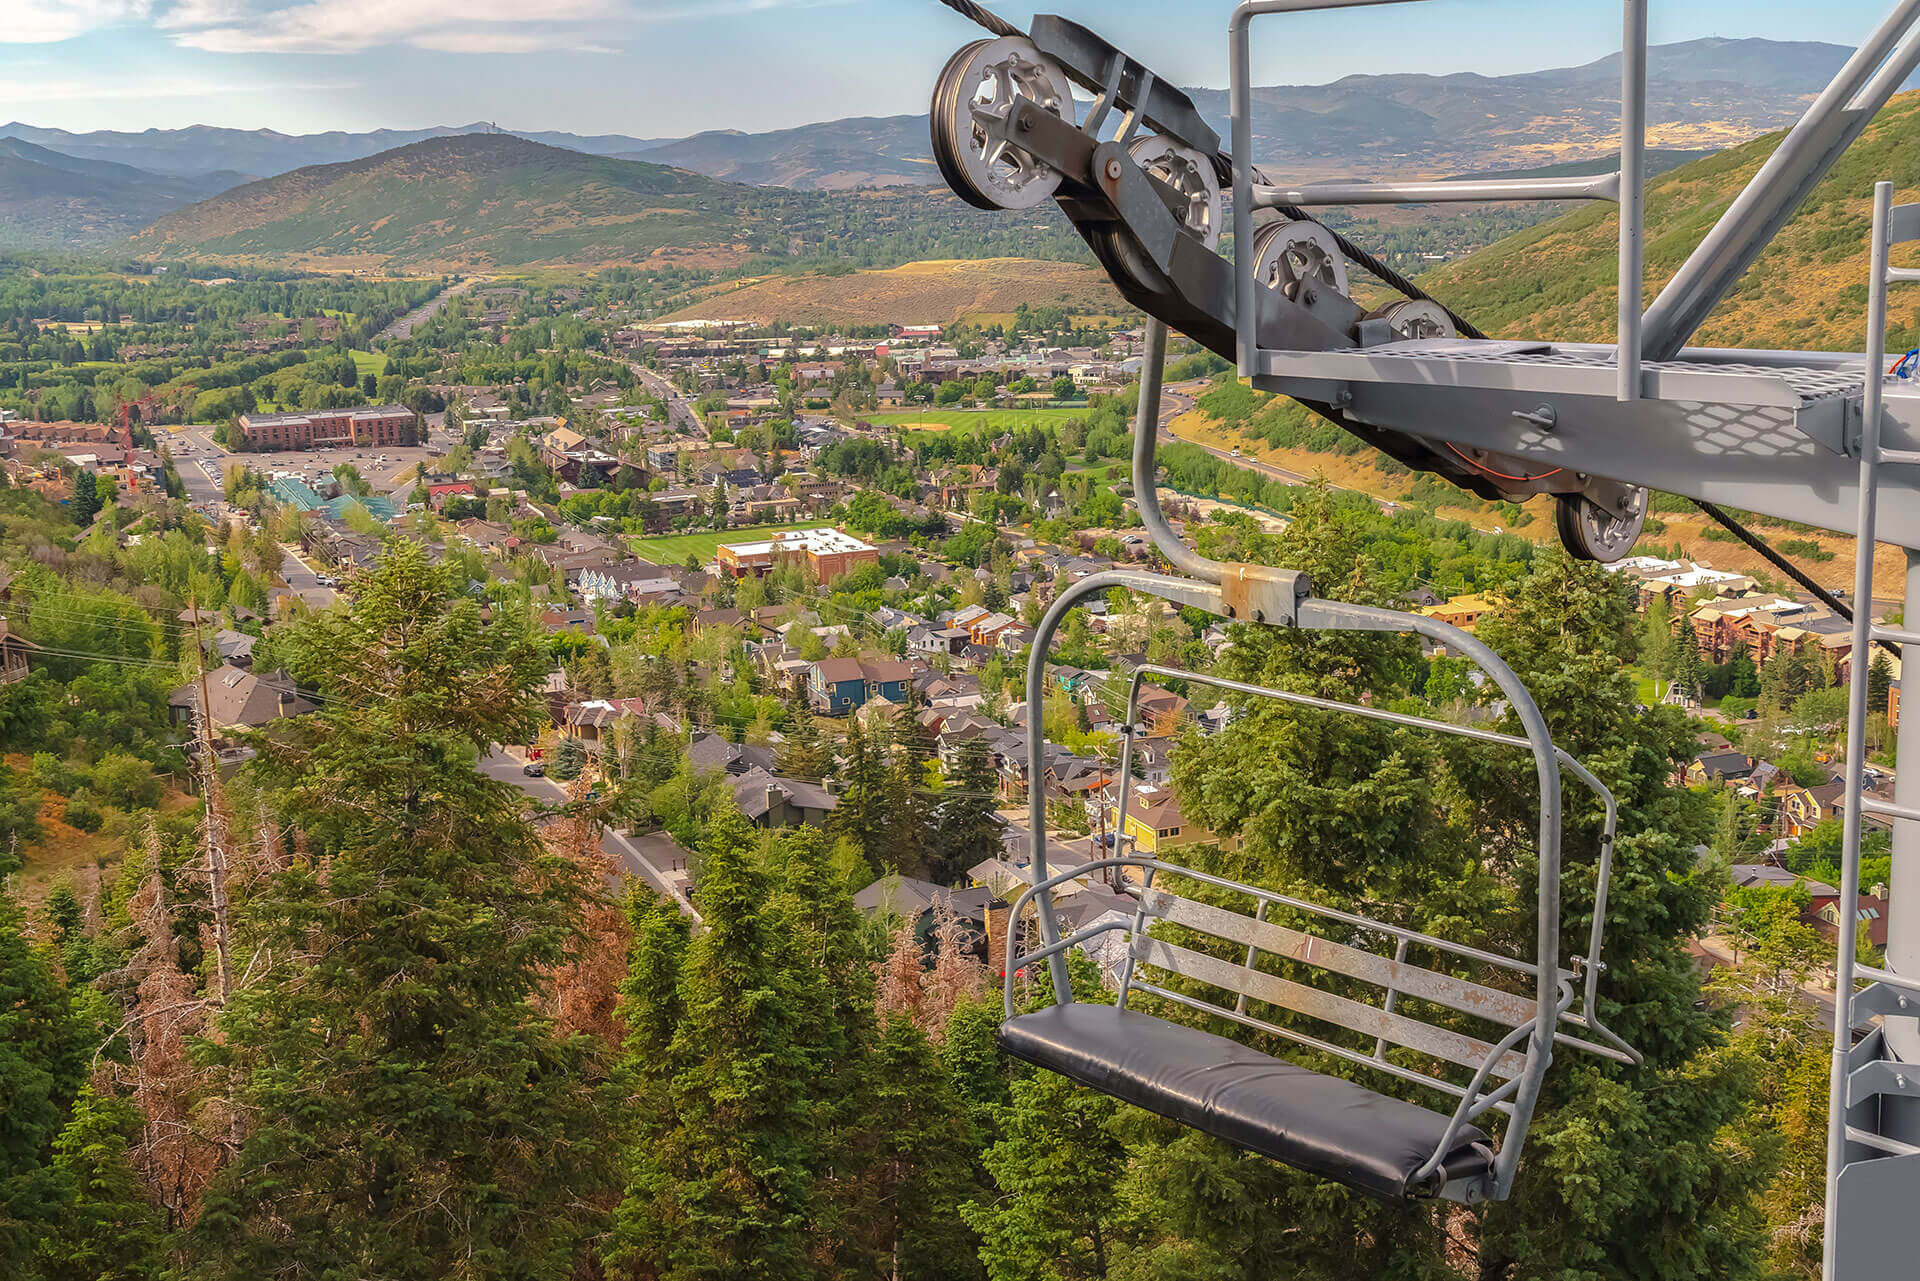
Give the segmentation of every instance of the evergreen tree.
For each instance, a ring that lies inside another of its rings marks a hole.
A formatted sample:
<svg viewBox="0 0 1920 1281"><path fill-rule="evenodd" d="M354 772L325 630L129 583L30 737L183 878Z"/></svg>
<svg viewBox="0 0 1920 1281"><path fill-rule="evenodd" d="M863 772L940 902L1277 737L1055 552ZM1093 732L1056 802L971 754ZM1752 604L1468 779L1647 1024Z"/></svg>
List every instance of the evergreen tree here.
<svg viewBox="0 0 1920 1281"><path fill-rule="evenodd" d="M1705 695L1706 665L1700 650L1700 644L1692 619L1688 618L1683 622L1676 640L1672 672L1673 685L1683 697L1697 701L1703 700Z"/></svg>
<svg viewBox="0 0 1920 1281"><path fill-rule="evenodd" d="M95 476L83 468L75 471L70 502L70 509L73 520L83 529L90 525L102 506Z"/></svg>
<svg viewBox="0 0 1920 1281"><path fill-rule="evenodd" d="M903 716L895 739L893 757L888 770L887 788L890 802L887 843L897 859L900 872L921 877L928 871L928 856L937 835L937 816L933 797L928 788L926 771L933 749L925 727L909 716Z"/></svg>
<svg viewBox="0 0 1920 1281"><path fill-rule="evenodd" d="M88 1086L75 1105L72 1117L55 1144L55 1171L60 1180L63 1205L59 1221L41 1247L40 1274L46 1281L149 1281L162 1275L164 1228L161 1212L151 1203L129 1157L129 1146L139 1138L143 1120L138 1110L124 1100L98 1095Z"/></svg>
<svg viewBox="0 0 1920 1281"><path fill-rule="evenodd" d="M876 873L899 871L896 853L888 842L889 814L891 807L883 749L875 734L863 728L856 716L847 722L844 758L838 770L840 786L832 823L834 833L855 843Z"/></svg>
<svg viewBox="0 0 1920 1281"><path fill-rule="evenodd" d="M764 911L772 886L757 865L756 830L734 809L717 816L706 838L700 896L704 932L688 943L677 989L683 1010L666 1053L663 1105L669 1119L637 1155L616 1220L616 1259L642 1273L672 1281L694 1278L802 1278L814 1275L809 1226L817 1206L816 1178L821 1164L808 1075L819 1066L806 1041L805 995L796 992L790 936L778 916Z"/></svg>
<svg viewBox="0 0 1920 1281"><path fill-rule="evenodd" d="M789 708L788 729L776 752L775 770L782 777L813 780L823 777L830 762L828 745L811 710L802 701Z"/></svg>
<svg viewBox="0 0 1920 1281"><path fill-rule="evenodd" d="M1876 650L1869 666L1867 688L1867 708L1869 712L1883 714L1888 713L1893 679L1893 671L1891 659L1883 650Z"/></svg>
<svg viewBox="0 0 1920 1281"><path fill-rule="evenodd" d="M24 915L10 893L0 888L0 1274L29 1277L39 1241L69 1209L53 1148L81 1086L90 1050L82 1021L75 1013L67 989L46 954L29 943L24 932ZM0 886L18 865L7 845L0 845Z"/></svg>
<svg viewBox="0 0 1920 1281"><path fill-rule="evenodd" d="M312 616L285 643L296 677L327 695L320 711L277 726L252 767L254 784L274 795L280 818L305 834L302 852L255 887L239 910L238 933L283 962L237 993L204 1052L231 1073L249 1130L186 1238L187 1274L195 1277L470 1276L561 1278L570 1275L609 1161L583 1039L561 1040L535 1006L579 921L581 871L543 847L516 789L476 772L473 762L491 743L527 741L544 713L545 646L519 613L507 609L483 623L478 604L414 542L392 542L344 611Z"/></svg>
<svg viewBox="0 0 1920 1281"><path fill-rule="evenodd" d="M1609 905L1603 1014L1649 1061L1637 1071L1585 1056L1555 1055L1511 1200L1459 1217L1418 1211L1386 1221L1379 1207L1291 1174L1272 1186L1268 1211L1299 1226L1286 1263L1298 1276L1433 1275L1463 1253L1488 1281L1546 1277L1687 1279L1754 1274L1760 1241L1752 1194L1768 1171L1718 1139L1751 1102L1752 1077L1745 1058L1724 1049L1714 1015L1694 1009L1699 984L1682 942L1704 927L1713 896L1690 851L1712 832L1703 801L1670 781L1695 750L1693 725L1675 708L1636 713L1630 658L1635 640L1630 586L1549 547L1478 631L1526 683L1565 751L1598 771L1620 801L1622 820ZM1340 907L1359 905L1406 927L1454 936L1471 920L1475 944L1524 958L1532 955L1538 793L1528 754L1247 700L1226 729L1176 757L1175 785L1187 816L1238 842L1237 849L1194 847L1196 865ZM1380 704L1404 697L1419 656L1404 638L1244 629L1221 665L1234 678L1352 701L1368 693ZM1326 593L1363 603L1387 596L1350 522L1307 503L1276 543L1282 564L1310 571ZM1572 950L1590 926L1601 808L1570 783L1564 808L1561 939ZM1393 1244L1360 1270L1353 1242Z"/></svg>
<svg viewBox="0 0 1920 1281"><path fill-rule="evenodd" d="M1115 1125L1124 1105L1044 1070L1013 1084L1011 1104L998 1117L1003 1137L985 1153L985 1164L999 1190L999 1197L968 1202L962 1209L962 1218L980 1237L980 1257L992 1281L1055 1281L1108 1275L1120 1213L1117 1192L1128 1154Z"/></svg>
<svg viewBox="0 0 1920 1281"><path fill-rule="evenodd" d="M901 1279L970 1278L979 1276L978 1242L961 1216L961 1206L979 1193L966 1115L939 1056L922 1031L909 1020L896 1017L883 1027L871 1061L872 1098L864 1119L871 1139L869 1197L874 1211L869 1222L879 1237L881 1272Z"/></svg>
<svg viewBox="0 0 1920 1281"><path fill-rule="evenodd" d="M1760 690L1760 680L1746 641L1736 641L1726 666L1727 693L1735 697L1748 698L1758 697Z"/></svg>
<svg viewBox="0 0 1920 1281"><path fill-rule="evenodd" d="M958 884L972 867L1001 853L1001 825L995 812L999 779L985 742L977 736L964 741L958 751L954 774L938 810L937 858L930 863L932 879L946 885Z"/></svg>

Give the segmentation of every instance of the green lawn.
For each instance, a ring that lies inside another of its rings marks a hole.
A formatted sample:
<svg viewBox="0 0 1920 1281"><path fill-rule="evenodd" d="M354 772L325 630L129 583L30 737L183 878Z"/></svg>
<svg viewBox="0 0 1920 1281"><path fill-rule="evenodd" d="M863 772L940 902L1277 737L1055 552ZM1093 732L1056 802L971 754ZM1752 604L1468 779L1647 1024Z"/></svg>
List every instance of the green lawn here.
<svg viewBox="0 0 1920 1281"><path fill-rule="evenodd" d="M859 415L865 420L879 424L898 424L909 427L925 424L957 430L975 430L983 428L997 432L1009 428L1056 424L1072 418L1086 416L1086 407L1079 406L977 410L930 408Z"/></svg>
<svg viewBox="0 0 1920 1281"><path fill-rule="evenodd" d="M368 372L380 377L386 372L387 358L386 354L354 349L348 352L355 361L357 375L363 378Z"/></svg>
<svg viewBox="0 0 1920 1281"><path fill-rule="evenodd" d="M725 531L710 530L685 533L631 538L629 544L635 555L652 562L664 564L682 564L689 554L698 557L703 564L714 556L717 547L723 543L751 542L776 531L819 527L823 523L817 519L790 523L733 528Z"/></svg>

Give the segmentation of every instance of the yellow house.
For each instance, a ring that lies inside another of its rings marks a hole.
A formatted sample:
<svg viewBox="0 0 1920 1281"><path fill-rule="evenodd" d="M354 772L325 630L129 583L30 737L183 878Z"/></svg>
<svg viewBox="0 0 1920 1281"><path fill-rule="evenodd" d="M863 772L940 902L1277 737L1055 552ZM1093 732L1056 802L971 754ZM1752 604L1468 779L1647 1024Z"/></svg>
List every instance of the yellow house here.
<svg viewBox="0 0 1920 1281"><path fill-rule="evenodd" d="M1216 837L1202 824L1186 822L1171 789L1143 787L1130 791L1125 817L1118 817L1109 809L1109 820L1130 840L1132 852L1145 856L1158 856L1187 845L1213 843Z"/></svg>
<svg viewBox="0 0 1920 1281"><path fill-rule="evenodd" d="M1475 593L1453 597L1440 604L1423 608L1417 611L1422 615L1460 628L1470 632L1482 616L1499 608L1504 602L1498 597L1488 594Z"/></svg>

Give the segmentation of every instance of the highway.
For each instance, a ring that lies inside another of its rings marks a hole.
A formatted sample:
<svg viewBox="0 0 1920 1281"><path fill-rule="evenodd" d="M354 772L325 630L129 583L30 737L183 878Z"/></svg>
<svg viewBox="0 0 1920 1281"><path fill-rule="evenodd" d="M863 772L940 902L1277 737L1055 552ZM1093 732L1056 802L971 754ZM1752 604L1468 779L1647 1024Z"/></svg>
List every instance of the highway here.
<svg viewBox="0 0 1920 1281"><path fill-rule="evenodd" d="M623 831L608 827L602 829L601 850L628 875L640 877L656 891L674 899L684 913L696 921L700 919L690 902L676 890L659 869L647 859ZM512 784L530 797L548 805L564 804L568 799L567 790L562 784L545 777L528 777L522 772L524 761L506 750L496 748L480 760L481 772L492 778Z"/></svg>
<svg viewBox="0 0 1920 1281"><path fill-rule="evenodd" d="M408 338L414 329L435 315L451 298L466 293L478 282L478 278L469 277L458 281L426 303L393 322L374 337L374 341L390 338Z"/></svg>

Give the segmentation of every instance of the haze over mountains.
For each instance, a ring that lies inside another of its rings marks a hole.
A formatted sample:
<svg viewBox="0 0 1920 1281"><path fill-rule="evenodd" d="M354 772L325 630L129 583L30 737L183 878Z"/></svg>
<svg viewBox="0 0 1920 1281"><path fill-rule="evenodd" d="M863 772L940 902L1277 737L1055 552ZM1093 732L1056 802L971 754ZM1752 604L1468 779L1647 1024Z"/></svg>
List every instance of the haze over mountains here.
<svg viewBox="0 0 1920 1281"><path fill-rule="evenodd" d="M1341 173L1446 174L1589 159L1609 147L1617 116L1617 54L1582 66L1498 77L1469 74L1354 76L1327 85L1256 88L1255 150L1263 161L1304 177ZM0 159L0 247L83 247L108 245L189 203L258 177L273 178L316 166L348 164L438 139L501 133L495 124L297 135L200 126L174 130L70 132L14 122L0 127L11 148ZM714 131L678 139L515 130L512 136L587 157L670 166L736 184L813 191L938 184L923 114L842 119L764 133ZM1851 52L1840 45L1715 37L1650 50L1650 144L1695 152L1730 146L1791 121ZM1209 121L1226 134L1226 92L1189 90ZM650 181L629 175L612 186Z"/></svg>

